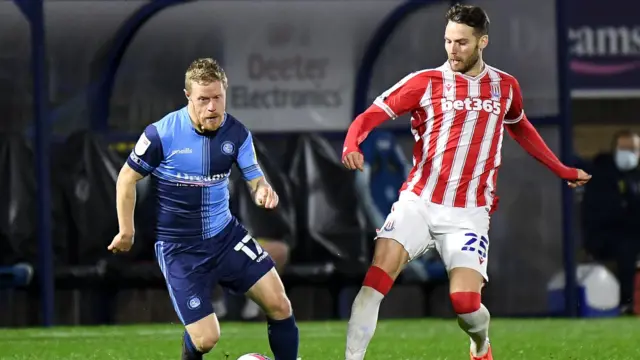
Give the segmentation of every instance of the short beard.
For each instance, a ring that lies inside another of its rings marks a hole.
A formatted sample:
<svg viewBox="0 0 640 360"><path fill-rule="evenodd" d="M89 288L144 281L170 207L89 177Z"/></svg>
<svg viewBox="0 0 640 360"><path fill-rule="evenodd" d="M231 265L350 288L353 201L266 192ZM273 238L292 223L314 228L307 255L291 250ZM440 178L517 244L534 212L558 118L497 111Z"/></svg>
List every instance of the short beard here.
<svg viewBox="0 0 640 360"><path fill-rule="evenodd" d="M470 58L467 64L460 72L462 73L466 73L470 71L478 62L480 58L479 47L480 46L476 46L476 48Z"/></svg>

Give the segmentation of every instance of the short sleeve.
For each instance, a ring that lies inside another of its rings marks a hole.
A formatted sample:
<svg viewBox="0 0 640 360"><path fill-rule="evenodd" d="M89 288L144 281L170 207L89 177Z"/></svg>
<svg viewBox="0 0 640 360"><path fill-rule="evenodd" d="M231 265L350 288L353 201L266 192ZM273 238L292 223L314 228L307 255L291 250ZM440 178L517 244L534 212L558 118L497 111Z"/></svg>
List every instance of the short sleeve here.
<svg viewBox="0 0 640 360"><path fill-rule="evenodd" d="M163 158L163 152L162 143L156 127L149 124L139 139L127 160L127 164L134 170L143 176L147 176L159 166Z"/></svg>
<svg viewBox="0 0 640 360"><path fill-rule="evenodd" d="M420 103L430 83L430 77L423 72L415 72L408 75L375 99L374 104L384 110L392 120L414 109L420 107Z"/></svg>
<svg viewBox="0 0 640 360"><path fill-rule="evenodd" d="M521 89L519 84L516 79L511 86L510 90L509 99L508 101L511 102L506 106L508 107L507 112L504 119L504 123L509 124L513 124L518 122L524 117L523 100Z"/></svg>
<svg viewBox="0 0 640 360"><path fill-rule="evenodd" d="M248 181L264 176L262 171L258 163L253 141L252 135L247 129L245 138L237 153L237 158L236 160L238 167L241 171L245 180Z"/></svg>

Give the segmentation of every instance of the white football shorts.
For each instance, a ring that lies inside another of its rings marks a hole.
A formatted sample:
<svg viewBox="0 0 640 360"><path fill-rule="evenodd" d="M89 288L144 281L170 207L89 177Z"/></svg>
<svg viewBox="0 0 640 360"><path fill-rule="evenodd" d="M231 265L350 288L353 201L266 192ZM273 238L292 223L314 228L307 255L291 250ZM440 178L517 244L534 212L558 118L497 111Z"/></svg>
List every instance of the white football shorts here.
<svg viewBox="0 0 640 360"><path fill-rule="evenodd" d="M439 253L448 273L452 268L462 267L474 269L480 273L488 281L487 270L489 243L488 233L490 217L489 213L490 207L459 208L435 204L422 199L412 192L403 191L394 204L382 228L378 231L376 239L381 238L388 238L398 241L409 254L410 261L422 255L431 248L435 247Z"/></svg>

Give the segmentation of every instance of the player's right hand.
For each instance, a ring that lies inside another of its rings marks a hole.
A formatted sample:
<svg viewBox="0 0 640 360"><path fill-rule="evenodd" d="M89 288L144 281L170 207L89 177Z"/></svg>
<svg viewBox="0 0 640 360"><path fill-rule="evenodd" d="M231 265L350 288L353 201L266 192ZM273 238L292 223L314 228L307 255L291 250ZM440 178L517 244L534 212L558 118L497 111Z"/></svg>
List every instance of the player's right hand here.
<svg viewBox="0 0 640 360"><path fill-rule="evenodd" d="M343 156L342 162L344 166L348 169L353 170L357 169L363 172L364 168L364 158L363 154L358 151L352 151Z"/></svg>
<svg viewBox="0 0 640 360"><path fill-rule="evenodd" d="M566 183L572 188L583 186L590 180L592 176L581 169L576 169L578 173L577 177L575 180L571 180Z"/></svg>
<svg viewBox="0 0 640 360"><path fill-rule="evenodd" d="M108 250L114 253L123 252L128 252L131 248L134 242L134 236L120 232L114 238L111 243L108 247Z"/></svg>

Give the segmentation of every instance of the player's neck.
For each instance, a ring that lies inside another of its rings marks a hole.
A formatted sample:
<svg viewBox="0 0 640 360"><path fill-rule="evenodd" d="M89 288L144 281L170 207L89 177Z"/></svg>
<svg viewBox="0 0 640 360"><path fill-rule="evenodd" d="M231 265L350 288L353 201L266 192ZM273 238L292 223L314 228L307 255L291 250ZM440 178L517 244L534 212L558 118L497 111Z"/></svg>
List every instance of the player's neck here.
<svg viewBox="0 0 640 360"><path fill-rule="evenodd" d="M471 77L475 77L477 76L484 71L486 65L485 65L484 61L480 58L479 58L475 65L468 71L464 74Z"/></svg>
<svg viewBox="0 0 640 360"><path fill-rule="evenodd" d="M199 128L194 120L195 119L196 119L195 115L192 111L192 110L191 106L187 106L187 110L190 122L192 126L197 132L199 129Z"/></svg>

